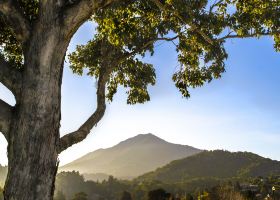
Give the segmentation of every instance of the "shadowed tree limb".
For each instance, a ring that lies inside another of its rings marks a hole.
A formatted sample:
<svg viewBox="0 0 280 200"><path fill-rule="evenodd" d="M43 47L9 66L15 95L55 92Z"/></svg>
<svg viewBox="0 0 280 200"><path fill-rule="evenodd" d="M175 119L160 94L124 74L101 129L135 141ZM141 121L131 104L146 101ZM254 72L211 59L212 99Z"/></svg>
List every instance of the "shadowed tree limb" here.
<svg viewBox="0 0 280 200"><path fill-rule="evenodd" d="M241 35L229 33L229 34L225 36L218 39L218 41L223 41L227 39L243 38L250 38L264 36L270 36L274 34L278 34L277 33L269 32L266 32L262 33L256 33Z"/></svg>
<svg viewBox="0 0 280 200"><path fill-rule="evenodd" d="M72 36L81 25L85 22L90 19L90 17L95 13L93 12L97 10L106 8L110 6L114 3L121 1L119 0L74 0L68 2L72 2L70 4L63 8L63 23L66 28L66 37L72 37Z"/></svg>
<svg viewBox="0 0 280 200"><path fill-rule="evenodd" d="M13 107L8 104L2 100L0 98L0 132L2 132L7 140L8 140L8 133L10 128L10 124L12 119Z"/></svg>
<svg viewBox="0 0 280 200"><path fill-rule="evenodd" d="M140 52L145 50L150 46L154 44L155 42L159 41L163 41L172 42L178 38L180 36L178 35L177 35L173 37L163 37L152 39L144 44L143 45L143 46L138 48L133 51L125 53L125 54L118 59L117 58L117 63L119 63L128 58L135 55Z"/></svg>
<svg viewBox="0 0 280 200"><path fill-rule="evenodd" d="M9 65L9 64L1 55L0 57L0 83L1 83L7 87L11 92L13 92L16 98L19 96L21 89L21 87L22 75L20 71L14 67Z"/></svg>
<svg viewBox="0 0 280 200"><path fill-rule="evenodd" d="M210 7L209 12L212 13L213 9L218 6L222 3L223 3L224 0L220 0L218 1L216 0Z"/></svg>
<svg viewBox="0 0 280 200"><path fill-rule="evenodd" d="M98 82L97 95L97 107L95 111L80 128L76 131L68 134L64 136L60 139L60 143L59 152L61 152L65 150L75 144L80 142L85 139L90 132L93 127L101 120L105 112L106 108L106 87L107 79L108 81L110 75L110 71L108 70L104 70L100 75Z"/></svg>
<svg viewBox="0 0 280 200"><path fill-rule="evenodd" d="M11 27L11 29L17 39L22 45L28 40L30 33L30 29L31 29L29 21L26 19L18 8L13 0L1 0L0 5L0 17L3 17L9 27Z"/></svg>
<svg viewBox="0 0 280 200"><path fill-rule="evenodd" d="M114 63L110 62L111 58L107 58L102 61L99 78L98 81L97 90L96 95L97 93L97 107L95 111L79 129L60 138L60 143L58 151L60 153L75 144L80 142L84 140L90 132L93 127L101 120L104 115L106 108L106 83L108 82L109 78L114 66L116 66L116 65L115 61ZM102 54L105 59L106 55L110 57L113 55L109 55L110 53L110 49L108 53L108 48L104 45L101 49Z"/></svg>

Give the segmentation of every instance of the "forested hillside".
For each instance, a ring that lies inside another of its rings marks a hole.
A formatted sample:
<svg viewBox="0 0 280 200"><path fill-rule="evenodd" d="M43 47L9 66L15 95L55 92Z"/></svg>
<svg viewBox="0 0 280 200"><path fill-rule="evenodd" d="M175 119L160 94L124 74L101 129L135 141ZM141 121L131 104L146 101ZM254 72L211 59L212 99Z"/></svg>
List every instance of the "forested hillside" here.
<svg viewBox="0 0 280 200"><path fill-rule="evenodd" d="M141 176L136 180L141 181L161 181L165 183L180 183L192 181L196 181L199 179L210 179L214 180L231 179L239 179L253 177L263 176L265 177L271 175L280 174L280 162L265 158L252 153L246 152L238 152L234 153L220 150L214 151L205 151L196 155L182 159L174 161L167 165L154 171Z"/></svg>
<svg viewBox="0 0 280 200"><path fill-rule="evenodd" d="M189 200L203 195L207 200L229 199L240 200L256 199L256 195L262 198L268 194L272 194L272 186L278 187L275 193L280 200L280 195L278 190L280 190L280 162L265 158L252 153L244 152L238 152L234 153L220 150L215 151L205 151L195 155L182 159L174 161L152 172L143 175L131 181L118 180L110 175L109 180L99 182L87 181L77 172L62 172L57 177L56 196L63 194L67 199L71 199L76 195L87 195L88 199L95 200L105 199L116 200L122 199L122 195L131 196L133 200L158 199L149 197L153 196L165 196L167 200L171 196L179 196L178 200Z"/></svg>
<svg viewBox="0 0 280 200"><path fill-rule="evenodd" d="M144 182L138 183L134 181L129 181L119 180L111 176L107 181L98 182L90 181L85 181L82 175L77 172L63 172L57 175L56 185L55 200L82 200L152 200L193 200L197 199L202 200L263 200L268 194L275 196L274 200L280 200L280 176L262 177L246 179L238 181L233 181L235 180L221 182L214 185L209 185L205 184L204 187L192 185L192 187L180 188L178 184L168 184L156 181L152 182ZM276 187L276 191L272 192L272 187Z"/></svg>

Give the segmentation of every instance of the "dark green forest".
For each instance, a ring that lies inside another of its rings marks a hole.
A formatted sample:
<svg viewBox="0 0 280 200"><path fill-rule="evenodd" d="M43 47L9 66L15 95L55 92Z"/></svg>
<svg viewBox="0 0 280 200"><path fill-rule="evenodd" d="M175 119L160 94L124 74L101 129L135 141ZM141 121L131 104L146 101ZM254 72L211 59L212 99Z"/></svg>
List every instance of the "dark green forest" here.
<svg viewBox="0 0 280 200"><path fill-rule="evenodd" d="M167 183L182 183L186 182L193 181L200 179L218 180L223 179L238 179L261 176L265 177L276 174L280 174L280 162L271 160L252 153L246 152L237 152L233 153L226 151L218 150L213 151L205 151L201 153L180 160L176 160L165 166L157 169L157 170L146 174L136 179L139 181L145 181L156 180L161 181Z"/></svg>
<svg viewBox="0 0 280 200"><path fill-rule="evenodd" d="M56 185L56 197L63 192L65 199L74 199L76 194L82 193L86 194L87 199L100 200L115 200L113 199L127 200L131 199L140 200L191 199L227 200L232 199L236 200L255 199L264 199L268 194L272 195L272 187L278 187L274 194L274 199L280 199L278 191L280 188L280 162L265 158L249 152L241 152L233 153L226 151L217 150L215 151L207 151L182 159L174 161L169 164L154 171L143 175L131 181L119 180L111 176L105 181L99 182L89 181L85 181L82 175L77 172L62 172L57 176Z"/></svg>
<svg viewBox="0 0 280 200"><path fill-rule="evenodd" d="M80 200L88 199L104 200L131 200L129 199L138 200L189 200L193 199L222 200L227 200L231 199L238 200L251 200L264 199L268 194L275 199L280 199L280 194L277 190L273 195L272 186L276 187L280 190L280 176L273 176L264 178L260 177L255 178L231 181L221 181L214 185L207 185L206 181L203 187L198 185L193 191L188 188L182 188L175 184L166 184L155 181L139 183L135 181L126 181L118 180L111 176L107 181L98 182L90 181L84 181L83 176L76 172L63 172L57 175L57 183L55 196L55 200L71 199Z"/></svg>
<svg viewBox="0 0 280 200"><path fill-rule="evenodd" d="M215 151L207 151L182 159L174 161L152 172L143 175L131 181L125 180L120 180L111 176L106 180L102 181L97 181L85 180L84 176L76 171L59 173L56 178L56 183L55 200L173 200L189 200L193 199L204 200L248 200L269 199L280 200L280 162L265 158L252 153L244 152L233 153L226 151L217 150ZM0 174L1 180L3 183L7 171L7 167L0 167ZM276 191L271 191L273 186Z"/></svg>

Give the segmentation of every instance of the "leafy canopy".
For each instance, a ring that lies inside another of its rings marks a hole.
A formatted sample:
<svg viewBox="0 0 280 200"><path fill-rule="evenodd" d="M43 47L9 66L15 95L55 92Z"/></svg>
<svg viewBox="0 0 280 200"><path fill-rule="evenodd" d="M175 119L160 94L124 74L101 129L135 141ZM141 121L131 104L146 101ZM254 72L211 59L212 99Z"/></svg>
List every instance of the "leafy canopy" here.
<svg viewBox="0 0 280 200"><path fill-rule="evenodd" d="M275 0L191 0L137 0L133 1L122 1L109 8L97 10L90 20L97 24L96 32L92 39L85 45L77 46L77 50L68 56L74 73L83 74L83 70L87 67L89 75L98 79L101 68L111 65L112 71L107 84L107 99L112 101L119 85L125 87L127 91L129 104L142 103L149 100L148 85L155 85L155 71L152 64L144 63L143 58L148 53L153 54L155 49L155 42L159 40L173 42L176 47L180 69L173 74L173 81L184 97L190 97L189 88L199 87L216 78L220 78L225 69L224 61L228 56L224 47L226 39L231 38L258 37L265 35L273 35L275 42L275 49L280 50L280 37L279 33L280 17L280 0ZM5 18L1 15L0 22L0 53L6 60L18 67L24 67L24 57L22 53L22 48L5 22ZM37 0L17 0L20 8L28 20L32 23L36 21L39 10Z"/></svg>
<svg viewBox="0 0 280 200"><path fill-rule="evenodd" d="M12 65L19 68L23 67L23 60L24 58L22 48L18 41L16 39L11 28L10 28L5 19L5 16L0 16L0 52L1 56L5 57ZM39 2L38 0L16 0L17 5L19 9L23 15L31 24L38 18Z"/></svg>

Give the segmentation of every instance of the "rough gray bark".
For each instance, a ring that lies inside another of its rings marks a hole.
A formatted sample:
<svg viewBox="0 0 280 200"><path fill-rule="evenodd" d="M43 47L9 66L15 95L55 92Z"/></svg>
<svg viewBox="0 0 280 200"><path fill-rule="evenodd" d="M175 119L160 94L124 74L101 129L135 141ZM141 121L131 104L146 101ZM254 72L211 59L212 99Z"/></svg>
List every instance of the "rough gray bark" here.
<svg viewBox="0 0 280 200"><path fill-rule="evenodd" d="M25 59L22 83L22 88L13 114L13 118L8 137L8 172L4 192L4 196L5 200L47 200L52 199L54 188L54 182L58 164L57 160L58 154L60 121L61 111L61 84L64 60L65 54L70 38L66 38L63 27L52 11L46 9L45 12L49 12L49 15L42 15L38 23L34 25L34 29L25 52Z"/></svg>
<svg viewBox="0 0 280 200"><path fill-rule="evenodd" d="M12 120L13 111L13 107L9 105L0 99L0 132L2 132L7 140L8 138L8 134L10 129L10 125Z"/></svg>
<svg viewBox="0 0 280 200"><path fill-rule="evenodd" d="M13 117L8 139L8 159L9 161L7 178L5 186L4 195L5 200L15 199L28 200L37 200L52 199L54 188L54 182L57 169L57 161L58 153L57 148L59 145L59 138L61 99L61 85L64 57L67 46L69 41L65 40L59 24L52 24L45 26L38 24L37 31L33 36L26 54L25 63L25 69L23 73L23 85L20 99L17 103Z"/></svg>

